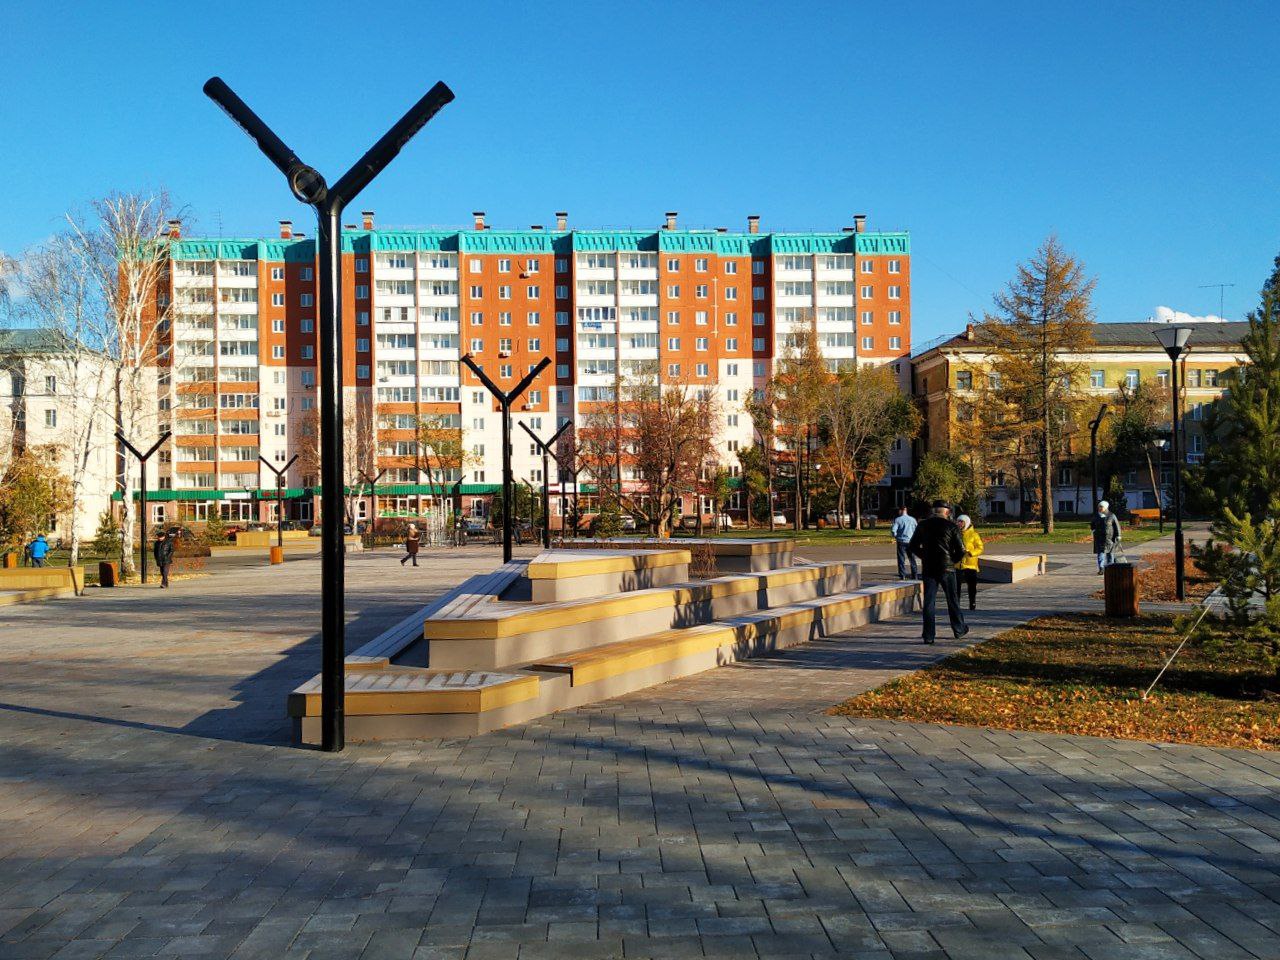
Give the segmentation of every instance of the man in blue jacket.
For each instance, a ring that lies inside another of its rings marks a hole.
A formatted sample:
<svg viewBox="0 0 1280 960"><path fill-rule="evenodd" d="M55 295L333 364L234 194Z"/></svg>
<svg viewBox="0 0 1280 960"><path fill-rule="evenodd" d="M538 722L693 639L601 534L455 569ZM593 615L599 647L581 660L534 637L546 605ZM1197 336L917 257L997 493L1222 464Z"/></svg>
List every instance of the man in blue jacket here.
<svg viewBox="0 0 1280 960"><path fill-rule="evenodd" d="M891 526L891 532L896 545L897 573L900 580L908 579L907 572L908 562L910 569L910 580L918 579L917 557L908 548L917 527L917 522L908 511L908 507L904 505L899 508L899 512Z"/></svg>
<svg viewBox="0 0 1280 960"><path fill-rule="evenodd" d="M28 546L28 553L31 559L31 563L33 567L44 567L49 548L48 542L43 534L38 534Z"/></svg>

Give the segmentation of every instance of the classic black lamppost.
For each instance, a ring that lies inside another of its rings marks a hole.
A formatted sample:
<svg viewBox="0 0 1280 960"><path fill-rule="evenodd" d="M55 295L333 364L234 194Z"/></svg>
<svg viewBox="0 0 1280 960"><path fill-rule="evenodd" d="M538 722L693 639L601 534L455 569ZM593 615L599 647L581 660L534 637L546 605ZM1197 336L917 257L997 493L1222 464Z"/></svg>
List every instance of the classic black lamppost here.
<svg viewBox="0 0 1280 960"><path fill-rule="evenodd" d="M1099 408L1097 416L1090 423L1090 451L1092 482L1092 501L1087 512L1091 514L1100 500L1098 485L1097 456L1097 433L1108 406L1104 402Z"/></svg>
<svg viewBox="0 0 1280 960"><path fill-rule="evenodd" d="M286 178L294 197L316 210L317 223L318 278L316 307L319 327L321 423L322 600L321 740L324 751L341 751L345 746L344 701L344 627L343 444L342 359L340 321L341 218L346 206L390 163L406 143L455 96L442 81L434 85L380 140L331 187L317 170L307 165L217 76L204 83L203 91L243 129Z"/></svg>
<svg viewBox="0 0 1280 960"><path fill-rule="evenodd" d="M542 455L543 472L542 500L543 522L543 541L544 549L550 549L551 541L549 514L549 465L550 449L571 424L572 420L566 420L545 444L525 423L521 422L520 426L533 440ZM563 484L562 487L561 507L563 524L564 515Z"/></svg>
<svg viewBox="0 0 1280 960"><path fill-rule="evenodd" d="M140 541L141 545L140 570L140 579L142 584L147 584L147 559L148 547L147 538L148 528L147 505L147 487L146 466L149 459L156 451L172 434L168 431L163 432L159 439L144 453L135 448L124 436L120 430L115 435L117 440L138 459L140 470ZM124 544L124 548L131 551L131 544Z"/></svg>
<svg viewBox="0 0 1280 960"><path fill-rule="evenodd" d="M1179 601L1185 600L1185 564L1184 541L1182 526L1182 465L1183 455L1181 451L1179 419L1180 413L1180 393L1178 361L1186 349L1192 328L1185 326L1163 326L1155 331L1155 337L1171 360L1172 390L1172 451L1174 462L1174 496L1176 596Z"/></svg>
<svg viewBox="0 0 1280 960"><path fill-rule="evenodd" d="M509 563L512 558L512 517L514 510L514 494L511 463L511 405L529 386L541 371L551 363L550 358L544 356L509 393L502 391L471 358L470 353L461 357L461 362L468 367L499 402L502 415L502 453L503 471L502 484L504 509L503 514L503 563Z"/></svg>
<svg viewBox="0 0 1280 960"><path fill-rule="evenodd" d="M1162 486L1162 458L1165 442L1161 437L1151 440L1150 447L1155 455L1155 470L1154 483L1155 487L1153 491L1157 504L1159 533L1163 534L1164 524L1164 500Z"/></svg>

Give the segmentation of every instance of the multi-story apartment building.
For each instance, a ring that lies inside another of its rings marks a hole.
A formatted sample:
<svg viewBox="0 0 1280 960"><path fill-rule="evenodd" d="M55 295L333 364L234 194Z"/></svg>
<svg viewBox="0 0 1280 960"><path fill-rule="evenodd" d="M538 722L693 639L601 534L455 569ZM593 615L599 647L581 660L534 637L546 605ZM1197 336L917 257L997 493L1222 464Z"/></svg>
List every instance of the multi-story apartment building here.
<svg viewBox="0 0 1280 960"><path fill-rule="evenodd" d="M962 333L929 343L912 358L913 392L922 404L925 423L916 445L918 457L935 450L952 450L974 429L970 422L973 405L990 371L990 351L977 338L972 324ZM1148 382L1170 386L1170 361L1154 336L1155 322L1095 323L1091 345L1063 359L1080 367L1088 382L1080 385L1097 401L1093 409L1108 401L1115 410L1118 390ZM1247 360L1240 343L1249 326L1245 322L1194 323L1187 354L1180 364L1186 461L1194 464L1202 458L1205 445L1203 425L1205 413L1226 387L1226 373ZM1087 513L1091 508L1091 478L1088 465L1089 439L1087 428L1071 440L1070 455L1058 466L1054 490L1055 510L1059 513ZM997 471L985 478L984 509L990 514L1019 514L1021 492L1011 477ZM1122 477L1128 508L1154 509L1158 502L1144 464L1136 464ZM1164 464L1159 482L1165 493L1172 492L1172 454L1160 453Z"/></svg>
<svg viewBox="0 0 1280 960"><path fill-rule="evenodd" d="M368 211L361 225L346 230L342 255L344 395L349 421L347 447L368 449L382 475L376 487L378 514L416 513L423 498L460 479L464 509L481 514L501 481L501 421L496 403L459 359L468 353L503 387L509 388L545 355L553 364L534 381L514 415L542 437L612 401L617 378L644 375L715 392L722 421L716 429L718 458L731 472L737 469L737 452L755 442L744 402L765 382L798 326L814 324L828 364L893 363L906 387L910 346L910 251L908 234L868 232L860 215L852 226L830 233L761 233L758 216L749 218L747 232L678 229L674 212L658 230L571 230L561 212L553 229L496 230L477 212L471 230L407 231L377 229ZM275 479L256 459L283 466L303 445L316 417L315 245L282 220L278 238L235 240L171 237L172 285L168 328L160 332L162 404L173 418L172 454L158 465L158 503L168 502L170 518L202 519L214 508L230 519L268 519ZM468 459L461 471L426 479L415 451L416 423L428 413L461 430ZM300 463L288 470L290 516L313 519L315 475ZM512 432L515 478L539 485L543 461L519 428ZM910 450L894 454L894 484L907 483Z"/></svg>
<svg viewBox="0 0 1280 960"><path fill-rule="evenodd" d="M0 476L4 473L10 458L26 449L42 448L53 454L50 464L70 482L79 484L78 509L75 516L50 517L46 532L59 541L68 539L73 524L82 539L92 537L116 483L116 453L110 371L104 359L93 351L70 351L55 333L44 329L0 329L0 455Z"/></svg>

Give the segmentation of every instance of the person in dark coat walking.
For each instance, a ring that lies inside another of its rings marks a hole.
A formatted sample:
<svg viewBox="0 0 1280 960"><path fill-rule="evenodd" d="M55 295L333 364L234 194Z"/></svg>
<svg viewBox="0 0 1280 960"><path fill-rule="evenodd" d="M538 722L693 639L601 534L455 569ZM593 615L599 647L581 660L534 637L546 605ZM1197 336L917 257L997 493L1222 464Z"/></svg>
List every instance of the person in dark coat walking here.
<svg viewBox="0 0 1280 960"><path fill-rule="evenodd" d="M965 556L965 549L958 526L949 518L950 510L943 501L934 501L933 515L919 522L909 545L910 551L920 559L924 593L922 612L923 620L923 643L935 644L936 633L935 612L937 592L940 586L944 593L952 632L957 640L967 634L969 629L966 624L959 603L956 566Z"/></svg>
<svg viewBox="0 0 1280 960"><path fill-rule="evenodd" d="M174 556L176 541L176 531L171 530L167 534L162 531L158 534L153 546L153 555L161 575L161 588L168 588L170 571Z"/></svg>
<svg viewBox="0 0 1280 960"><path fill-rule="evenodd" d="M1098 574L1102 575L1106 566L1113 562L1113 553L1119 547L1122 535L1121 527L1117 517L1109 511L1109 502L1104 500L1098 503L1098 509L1091 519L1091 528L1093 540L1093 550L1097 559Z"/></svg>
<svg viewBox="0 0 1280 960"><path fill-rule="evenodd" d="M405 543L406 555L400 562L402 566L407 561L411 560L414 567L418 566L417 561L417 556L421 540L421 537L415 524L409 524L408 531Z"/></svg>

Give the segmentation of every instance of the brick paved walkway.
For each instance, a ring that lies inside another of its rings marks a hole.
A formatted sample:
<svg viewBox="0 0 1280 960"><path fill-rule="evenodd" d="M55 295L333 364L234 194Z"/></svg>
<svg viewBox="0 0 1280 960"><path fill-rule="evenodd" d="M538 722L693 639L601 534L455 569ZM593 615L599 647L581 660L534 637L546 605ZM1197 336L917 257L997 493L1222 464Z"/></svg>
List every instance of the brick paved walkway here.
<svg viewBox="0 0 1280 960"><path fill-rule="evenodd" d="M336 757L281 745L280 694L315 662L304 561L271 576L127 600L90 598L0 612L0 957L392 958L751 957L1280 958L1280 757L1268 754L826 717L824 706L924 660L914 624L885 624L800 649L780 659L727 668L473 740L355 747ZM988 635L1040 609L1081 609L1098 581L1067 560L1043 583L983 590L974 634ZM352 563L352 613L366 630L404 614L404 585L418 583L376 555ZM183 602L199 606L205 635L181 625ZM472 553L432 583L465 577Z"/></svg>

